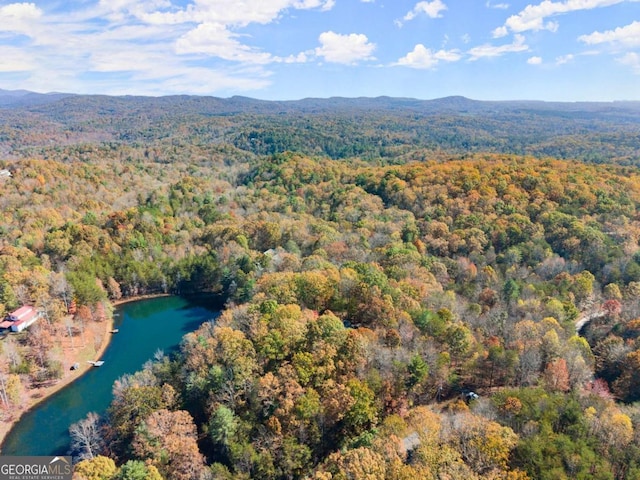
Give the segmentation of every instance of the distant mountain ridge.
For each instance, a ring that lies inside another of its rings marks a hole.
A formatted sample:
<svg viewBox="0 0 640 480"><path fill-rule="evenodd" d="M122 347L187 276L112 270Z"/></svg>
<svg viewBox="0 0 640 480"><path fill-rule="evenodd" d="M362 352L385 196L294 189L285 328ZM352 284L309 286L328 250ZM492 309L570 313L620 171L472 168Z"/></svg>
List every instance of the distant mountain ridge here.
<svg viewBox="0 0 640 480"><path fill-rule="evenodd" d="M369 97L336 97L320 98L310 97L297 100L262 100L244 96L221 97L188 95L171 95L155 97L147 96L134 96L84 95L57 92L39 93L26 90L8 90L0 89L0 107L25 107L52 104L64 99L72 99L77 102L95 101L129 102L145 104L180 104L200 113L265 113L297 111L301 112L324 111L334 109L383 110L394 110L398 109L420 111L425 113L442 112L480 112L498 109L529 108L544 110L591 111L607 108L616 109L640 109L640 101L584 102L566 102L531 100L506 100L496 101L476 100L461 96L450 96L425 100L407 97L391 97L387 96Z"/></svg>
<svg viewBox="0 0 640 480"><path fill-rule="evenodd" d="M0 90L0 123L5 125L4 132L0 130L0 152L14 156L41 154L47 149L76 144L105 144L153 145L169 142L176 144L225 145L254 155L269 155L284 151L291 151L334 158L397 159L417 154L420 159L427 152L458 154L485 152L577 159L590 162L640 165L640 101L606 102L549 102L530 100L500 101L482 101L456 96L427 100L381 96L350 98L339 97L278 101L262 100L241 96L227 98L181 95L155 97L134 96L79 95L64 93L41 94L22 90L12 91Z"/></svg>
<svg viewBox="0 0 640 480"><path fill-rule="evenodd" d="M63 98L66 98L74 94L54 92L42 94L26 90L8 90L0 89L0 107L5 107L28 106L45 104L55 102Z"/></svg>

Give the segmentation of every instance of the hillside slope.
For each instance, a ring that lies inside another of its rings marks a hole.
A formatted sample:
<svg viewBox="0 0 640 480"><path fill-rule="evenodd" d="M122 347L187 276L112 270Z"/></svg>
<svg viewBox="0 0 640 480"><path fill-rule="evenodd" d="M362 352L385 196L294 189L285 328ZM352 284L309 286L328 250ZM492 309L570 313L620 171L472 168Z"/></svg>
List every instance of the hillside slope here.
<svg viewBox="0 0 640 480"><path fill-rule="evenodd" d="M458 97L429 100L384 97L347 99L337 98L272 102L240 97L227 98L178 96L164 97L128 97L41 95L20 92L9 94L0 96L0 151L13 156L40 154L50 156L52 146L100 142L133 145L140 143L157 146L173 142L227 145L255 154L272 154L287 151L338 158L358 157L369 160L382 159L386 162L422 157L424 153L464 154L477 151L573 159L601 163L636 164L640 162L640 102L590 103L551 103L527 101L485 102Z"/></svg>

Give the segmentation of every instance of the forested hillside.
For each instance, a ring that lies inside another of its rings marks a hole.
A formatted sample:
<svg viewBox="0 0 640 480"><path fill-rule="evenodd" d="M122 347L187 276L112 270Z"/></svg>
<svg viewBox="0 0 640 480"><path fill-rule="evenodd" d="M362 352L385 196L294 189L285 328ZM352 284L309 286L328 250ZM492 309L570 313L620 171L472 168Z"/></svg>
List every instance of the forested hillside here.
<svg viewBox="0 0 640 480"><path fill-rule="evenodd" d="M46 311L48 322L0 342L0 373L6 384L3 409L21 400L32 384L59 376L60 363L50 337L80 332L108 312L110 300L153 292L216 294L227 302L221 317L184 336L179 354L150 361L141 372L119 379L108 415L82 420L86 435L73 437L78 478L368 479L640 479L640 385L636 373L640 363L640 180L637 106L490 104L453 99L435 104L388 99L270 104L247 100L70 97L44 105L0 110L4 118L0 166L13 174L0 179L0 314L28 302ZM567 157L604 161L601 165L548 157L561 144L567 145ZM64 318L73 299L78 311L70 326Z"/></svg>
<svg viewBox="0 0 640 480"><path fill-rule="evenodd" d="M398 161L442 153L459 155L475 152L489 152L580 160L599 163L639 164L637 147L640 139L640 104L635 102L591 103L483 102L456 97L425 101L382 97L373 99L309 99L285 102L267 102L242 97L222 98L179 96L158 98L48 95L3 95L0 91L0 152L16 155L34 154L56 157L60 146L100 142L118 145L139 146L199 145L203 144L230 145L249 153L262 155L290 151L339 159L357 157L369 160Z"/></svg>

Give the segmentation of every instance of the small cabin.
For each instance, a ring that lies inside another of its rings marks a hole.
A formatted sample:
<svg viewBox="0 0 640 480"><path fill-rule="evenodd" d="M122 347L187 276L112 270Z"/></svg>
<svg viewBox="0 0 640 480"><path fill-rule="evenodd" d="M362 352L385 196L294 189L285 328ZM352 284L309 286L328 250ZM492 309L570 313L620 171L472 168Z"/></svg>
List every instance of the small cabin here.
<svg viewBox="0 0 640 480"><path fill-rule="evenodd" d="M6 319L1 325L7 325L12 332L20 332L22 331L37 321L40 317L40 315L34 307L25 305L26 306L21 307L8 315Z"/></svg>

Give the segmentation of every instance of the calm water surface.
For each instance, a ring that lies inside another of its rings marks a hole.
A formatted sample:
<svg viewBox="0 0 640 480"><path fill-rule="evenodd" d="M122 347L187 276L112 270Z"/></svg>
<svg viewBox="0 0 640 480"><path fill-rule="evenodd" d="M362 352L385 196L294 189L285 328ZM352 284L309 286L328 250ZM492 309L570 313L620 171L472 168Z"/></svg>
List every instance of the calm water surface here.
<svg viewBox="0 0 640 480"><path fill-rule="evenodd" d="M98 368L93 368L79 379L57 393L23 416L6 438L2 448L2 455L65 455L69 447L68 427L92 412L103 413L109 405L112 397L112 386L115 380L124 374L136 372L159 348L168 354L177 347L183 335L196 329L200 324L217 316L217 312L177 297L166 297L125 304L116 309L115 326L120 329L120 333L114 334L110 344L102 358L104 365Z"/></svg>

